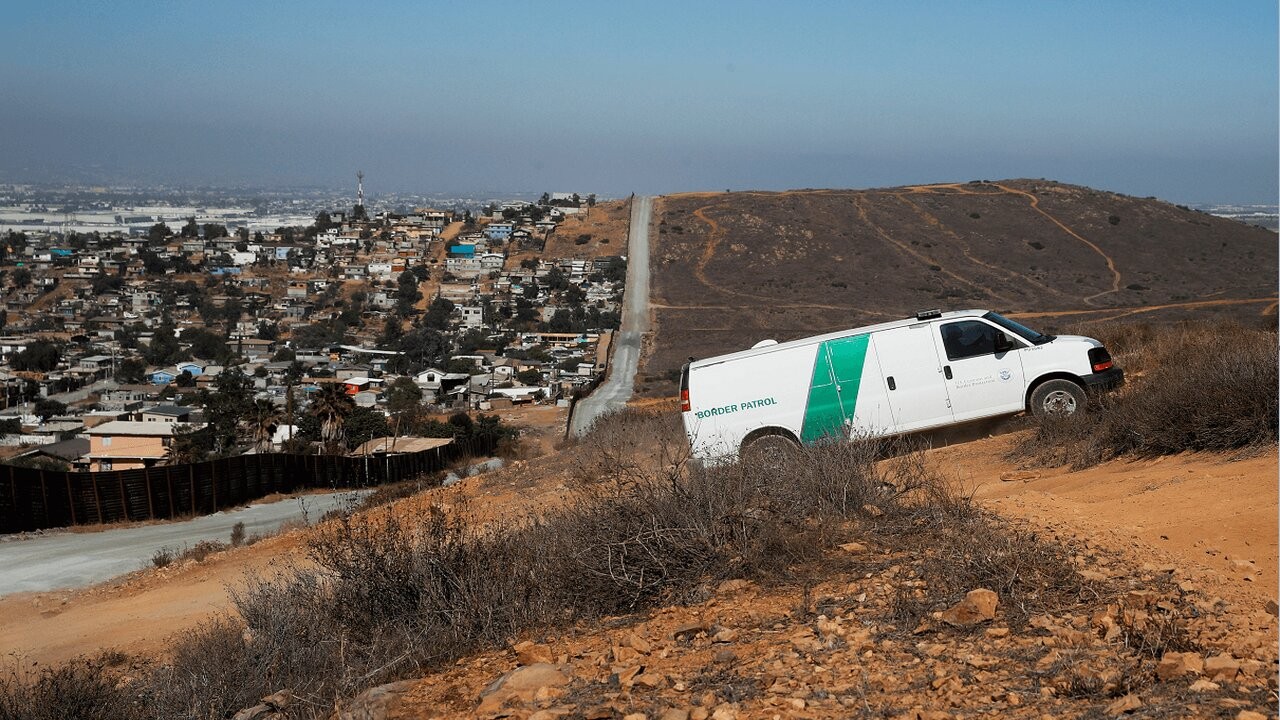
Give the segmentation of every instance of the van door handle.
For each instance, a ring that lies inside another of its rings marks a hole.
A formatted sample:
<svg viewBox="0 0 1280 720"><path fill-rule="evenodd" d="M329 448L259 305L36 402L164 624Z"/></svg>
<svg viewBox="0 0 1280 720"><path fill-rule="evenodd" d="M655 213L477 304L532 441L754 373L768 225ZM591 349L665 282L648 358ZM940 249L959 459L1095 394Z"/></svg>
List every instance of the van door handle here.
<svg viewBox="0 0 1280 720"><path fill-rule="evenodd" d="M945 378L949 380L953 378L951 367L945 365L943 369Z"/></svg>
<svg viewBox="0 0 1280 720"><path fill-rule="evenodd" d="M891 375L887 379L888 388L892 391L896 389L896 384L894 379Z"/></svg>

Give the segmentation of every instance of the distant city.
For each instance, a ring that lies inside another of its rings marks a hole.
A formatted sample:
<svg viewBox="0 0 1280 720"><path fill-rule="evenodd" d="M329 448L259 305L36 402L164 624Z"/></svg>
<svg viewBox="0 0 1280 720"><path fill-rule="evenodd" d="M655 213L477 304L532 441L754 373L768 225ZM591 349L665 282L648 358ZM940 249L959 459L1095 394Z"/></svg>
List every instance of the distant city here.
<svg viewBox="0 0 1280 720"><path fill-rule="evenodd" d="M343 190L315 188L240 188L200 187L0 183L0 231L43 231L143 235L157 222L181 224L194 217L197 223L218 223L232 230L244 228L251 232L271 232L283 227L304 227L312 224L318 212L352 205L355 201L354 188ZM415 208L428 207L457 213L474 212L512 200L535 200L540 194L535 191L496 191L479 193L413 193L395 192L370 195L366 200L370 213L408 214ZM1190 204L1191 209L1276 231L1280 229L1280 207L1275 204Z"/></svg>
<svg viewBox="0 0 1280 720"><path fill-rule="evenodd" d="M282 227L304 227L312 224L318 212L351 206L356 202L354 176L351 188L342 191L316 188L284 188L280 189L195 187L0 183L0 231L145 234L157 222L182 224L194 217L197 223L217 223L231 230L268 233ZM536 200L540 193L531 191L496 192L488 193L383 193L365 198L370 216L379 213L407 214L416 208L428 207L461 214L467 211L477 212L489 206L513 200Z"/></svg>

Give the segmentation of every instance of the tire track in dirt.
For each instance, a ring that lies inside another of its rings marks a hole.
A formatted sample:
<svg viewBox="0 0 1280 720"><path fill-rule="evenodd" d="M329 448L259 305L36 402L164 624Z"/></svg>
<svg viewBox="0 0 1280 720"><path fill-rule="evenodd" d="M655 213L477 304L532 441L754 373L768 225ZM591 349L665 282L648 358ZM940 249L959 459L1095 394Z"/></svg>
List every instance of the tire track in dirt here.
<svg viewBox="0 0 1280 720"><path fill-rule="evenodd" d="M908 245L894 238L885 230L871 221L866 208L860 197L854 195L852 202L856 209L860 220L882 239L888 242L927 266L940 268L940 272L959 282L974 288L981 292L997 298L1007 303L1013 302L1010 298L978 283L971 281L948 269L936 260L913 249Z"/></svg>
<svg viewBox="0 0 1280 720"><path fill-rule="evenodd" d="M1019 279L1029 284L1034 285L1048 292L1071 298L1076 297L1057 289L1049 286L1027 275L1005 268L987 263L973 256L967 243L955 232L950 229L937 217L906 197L907 193L894 193L894 197L907 206L914 212L929 226L953 239L960 248L965 258L979 266L1003 275L1010 279ZM995 195L1001 193L976 193L962 189L958 194L981 195ZM913 190L912 194L927 194L922 191Z"/></svg>
<svg viewBox="0 0 1280 720"><path fill-rule="evenodd" d="M715 208L713 203L694 210L693 215L709 226L708 240L694 268L694 275L702 284L712 290L729 295L768 302L773 308L813 308L860 312L872 316L884 316L884 314L849 305L795 304L777 303L775 298L769 296L743 292L715 284L706 276L705 269L714 257L717 248L721 240L722 228L719 223L707 215L705 211ZM779 195L798 194L798 190L782 193L738 193L754 195ZM677 307L685 307L692 308L696 306L667 306L651 303L651 307L673 309ZM705 309L730 309L709 306Z"/></svg>
<svg viewBox="0 0 1280 720"><path fill-rule="evenodd" d="M1155 311L1171 309L1191 309L1220 306L1247 305L1261 303L1270 303L1262 312L1264 315L1280 301L1275 297L1263 297L1259 298L1204 300L1125 308L1107 308L1015 313L1006 313L1007 318L1054 318L1105 313L1117 313L1105 316L1080 321L1090 323L1107 321Z"/></svg>
<svg viewBox="0 0 1280 720"><path fill-rule="evenodd" d="M1039 207L1039 198L1031 193L1006 186L995 182L994 186L1008 193L1023 196L1029 200L1031 209L1045 217L1069 235L1083 243L1103 258L1112 276L1112 289L1081 298L1087 304L1093 304L1093 300L1101 296L1119 291L1121 284L1121 275L1116 266L1114 260L1097 245L1080 235L1048 212Z"/></svg>

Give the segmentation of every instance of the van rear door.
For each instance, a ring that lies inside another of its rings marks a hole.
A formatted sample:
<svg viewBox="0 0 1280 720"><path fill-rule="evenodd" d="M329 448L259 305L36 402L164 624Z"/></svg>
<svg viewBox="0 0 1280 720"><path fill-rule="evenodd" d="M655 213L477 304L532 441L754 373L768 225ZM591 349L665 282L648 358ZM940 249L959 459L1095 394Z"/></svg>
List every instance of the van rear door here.
<svg viewBox="0 0 1280 720"><path fill-rule="evenodd" d="M873 333L872 338L879 361L886 393L895 423L895 432L903 432L950 423L953 419L948 393L933 336L933 324L919 323L914 325Z"/></svg>

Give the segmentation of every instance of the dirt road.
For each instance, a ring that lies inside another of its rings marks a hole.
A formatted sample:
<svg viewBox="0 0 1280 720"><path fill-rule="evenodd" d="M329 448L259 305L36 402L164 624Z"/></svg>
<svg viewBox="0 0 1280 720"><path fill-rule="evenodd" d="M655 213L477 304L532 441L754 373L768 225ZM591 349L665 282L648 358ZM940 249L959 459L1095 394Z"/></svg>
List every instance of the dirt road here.
<svg viewBox="0 0 1280 720"><path fill-rule="evenodd" d="M624 311L620 331L615 333L608 380L574 408L571 432L574 436L581 436L604 412L623 408L632 394L644 336L648 329L649 305L649 230L652 211L652 198L647 196L635 196L632 208L631 223L628 236L628 261Z"/></svg>

